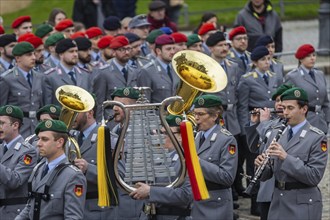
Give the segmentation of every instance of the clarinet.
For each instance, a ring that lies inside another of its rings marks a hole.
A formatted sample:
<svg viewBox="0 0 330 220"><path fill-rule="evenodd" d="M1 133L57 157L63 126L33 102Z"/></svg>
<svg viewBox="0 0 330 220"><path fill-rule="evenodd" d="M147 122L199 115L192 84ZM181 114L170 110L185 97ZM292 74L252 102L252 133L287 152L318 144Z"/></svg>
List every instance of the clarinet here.
<svg viewBox="0 0 330 220"><path fill-rule="evenodd" d="M270 157L267 152L267 149L266 152L266 157L263 162L257 169L254 174L253 178L250 177L250 182L246 189L243 193L247 195L251 195L252 191L255 186L257 182L260 178L270 158ZM283 132L287 125L287 119L284 119L282 122L281 126L271 143L277 142L280 138L281 137ZM270 146L269 144L268 148Z"/></svg>

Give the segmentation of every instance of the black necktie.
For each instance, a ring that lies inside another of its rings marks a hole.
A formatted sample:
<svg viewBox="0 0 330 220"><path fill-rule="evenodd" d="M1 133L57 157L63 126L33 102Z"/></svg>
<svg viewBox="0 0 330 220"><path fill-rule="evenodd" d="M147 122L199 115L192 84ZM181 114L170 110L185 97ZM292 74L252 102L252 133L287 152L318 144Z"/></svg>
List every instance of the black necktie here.
<svg viewBox="0 0 330 220"><path fill-rule="evenodd" d="M128 74L128 72L126 68L124 67L122 70L122 72L124 76L126 82L127 82Z"/></svg>
<svg viewBox="0 0 330 220"><path fill-rule="evenodd" d="M309 73L309 74L313 80L315 82L316 82L315 77L315 73L311 70Z"/></svg>
<svg viewBox="0 0 330 220"><path fill-rule="evenodd" d="M142 45L141 48L141 50L144 56L148 55L147 54L146 46L144 45Z"/></svg>
<svg viewBox="0 0 330 220"><path fill-rule="evenodd" d="M293 136L293 130L290 128L288 132L288 141L290 141L290 140Z"/></svg>
<svg viewBox="0 0 330 220"><path fill-rule="evenodd" d="M8 69L12 69L14 67L12 63L11 62L8 68Z"/></svg>
<svg viewBox="0 0 330 220"><path fill-rule="evenodd" d="M200 138L199 147L201 147L205 140L205 137L203 133Z"/></svg>
<svg viewBox="0 0 330 220"><path fill-rule="evenodd" d="M170 65L167 65L167 73L172 82L173 82L173 79L170 68Z"/></svg>
<svg viewBox="0 0 330 220"><path fill-rule="evenodd" d="M137 67L136 62L135 60L132 60L132 64L131 64L133 67Z"/></svg>
<svg viewBox="0 0 330 220"><path fill-rule="evenodd" d="M263 75L263 78L266 84L269 85L269 81L268 76L266 73Z"/></svg>
<svg viewBox="0 0 330 220"><path fill-rule="evenodd" d="M84 140L84 136L83 132L80 132L78 136L78 142L79 146L82 146Z"/></svg>
<svg viewBox="0 0 330 220"><path fill-rule="evenodd" d="M49 170L49 166L47 164L44 168L43 173L42 171L41 180L46 174L47 176L47 174Z"/></svg>
<svg viewBox="0 0 330 220"><path fill-rule="evenodd" d="M221 64L221 66L225 72L227 72L226 69L226 68L225 64Z"/></svg>
<svg viewBox="0 0 330 220"><path fill-rule="evenodd" d="M8 150L7 145L4 145L3 148L3 155L5 155L5 154Z"/></svg>
<svg viewBox="0 0 330 220"><path fill-rule="evenodd" d="M246 61L244 60L246 60L244 55L243 55L239 58L242 60L244 67L245 70L246 68Z"/></svg>
<svg viewBox="0 0 330 220"><path fill-rule="evenodd" d="M99 61L100 57L98 54L95 59L97 61Z"/></svg>
<svg viewBox="0 0 330 220"><path fill-rule="evenodd" d="M31 73L27 73L27 80L31 88L32 88L32 77Z"/></svg>
<svg viewBox="0 0 330 220"><path fill-rule="evenodd" d="M75 77L75 73L72 71L71 70L68 74L70 77L74 84L74 85L78 85L77 84Z"/></svg>

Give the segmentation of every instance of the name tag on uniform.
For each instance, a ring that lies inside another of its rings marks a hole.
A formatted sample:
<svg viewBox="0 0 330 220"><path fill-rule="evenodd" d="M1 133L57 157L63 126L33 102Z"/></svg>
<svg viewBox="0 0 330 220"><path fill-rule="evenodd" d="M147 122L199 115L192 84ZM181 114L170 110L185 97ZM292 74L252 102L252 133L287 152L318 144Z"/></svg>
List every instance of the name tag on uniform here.
<svg viewBox="0 0 330 220"><path fill-rule="evenodd" d="M96 142L97 134L95 132L93 135L92 133L91 142Z"/></svg>
<svg viewBox="0 0 330 220"><path fill-rule="evenodd" d="M210 141L215 141L217 134L218 133L213 133L211 138Z"/></svg>
<svg viewBox="0 0 330 220"><path fill-rule="evenodd" d="M300 135L300 137L304 138L307 132L306 130L303 130Z"/></svg>
<svg viewBox="0 0 330 220"><path fill-rule="evenodd" d="M178 154L175 154L173 157L172 161L177 161L179 157Z"/></svg>

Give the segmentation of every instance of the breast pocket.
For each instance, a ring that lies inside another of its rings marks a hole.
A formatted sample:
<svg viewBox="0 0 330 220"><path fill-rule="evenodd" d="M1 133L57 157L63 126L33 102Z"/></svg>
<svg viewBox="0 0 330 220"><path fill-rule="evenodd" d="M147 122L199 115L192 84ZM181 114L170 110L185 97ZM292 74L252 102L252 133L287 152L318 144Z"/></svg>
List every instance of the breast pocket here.
<svg viewBox="0 0 330 220"><path fill-rule="evenodd" d="M50 193L50 200L47 202L49 203L48 207L49 207L48 211L54 213L62 213L64 211L63 202L63 196L62 192L54 192Z"/></svg>

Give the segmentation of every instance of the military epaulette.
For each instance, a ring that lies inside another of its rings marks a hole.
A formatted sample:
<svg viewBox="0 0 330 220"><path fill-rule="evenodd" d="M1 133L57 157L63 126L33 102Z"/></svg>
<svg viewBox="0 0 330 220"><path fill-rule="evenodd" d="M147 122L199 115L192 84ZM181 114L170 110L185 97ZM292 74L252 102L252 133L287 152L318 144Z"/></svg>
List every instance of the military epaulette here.
<svg viewBox="0 0 330 220"><path fill-rule="evenodd" d="M56 68L54 67L52 68L51 68L44 72L45 75L49 75L50 73L55 71Z"/></svg>
<svg viewBox="0 0 330 220"><path fill-rule="evenodd" d="M13 72L14 68L10 69L9 69L4 72L1 74L0 75L2 77L4 77L10 73Z"/></svg>
<svg viewBox="0 0 330 220"><path fill-rule="evenodd" d="M220 131L224 134L228 136L232 136L232 135L227 129L223 128L222 127Z"/></svg>
<svg viewBox="0 0 330 220"><path fill-rule="evenodd" d="M147 60L149 61L152 60L148 58L143 56L137 56L137 58Z"/></svg>
<svg viewBox="0 0 330 220"><path fill-rule="evenodd" d="M26 141L24 141L20 144L23 144L21 145L29 149L33 148L33 145L32 145Z"/></svg>
<svg viewBox="0 0 330 220"><path fill-rule="evenodd" d="M228 54L229 57L231 58L235 58L235 55L233 51L230 51Z"/></svg>
<svg viewBox="0 0 330 220"><path fill-rule="evenodd" d="M298 71L298 68L294 68L294 69L288 72L287 75L292 73L293 72L294 72Z"/></svg>
<svg viewBox="0 0 330 220"><path fill-rule="evenodd" d="M267 74L271 77L275 76L276 74L276 73L269 71L267 71Z"/></svg>
<svg viewBox="0 0 330 220"><path fill-rule="evenodd" d="M99 68L101 70L102 70L110 66L110 64L108 63L104 65Z"/></svg>
<svg viewBox="0 0 330 220"><path fill-rule="evenodd" d="M272 59L273 63L278 64L282 63L283 62L279 60L274 58Z"/></svg>
<svg viewBox="0 0 330 220"><path fill-rule="evenodd" d="M90 62L90 65L94 67L98 65L100 61L94 61Z"/></svg>
<svg viewBox="0 0 330 220"><path fill-rule="evenodd" d="M258 74L255 72L251 72L244 74L242 77L246 78L252 76L254 77L252 78L258 78Z"/></svg>
<svg viewBox="0 0 330 220"><path fill-rule="evenodd" d="M310 130L311 130L318 134L323 135L324 135L324 132L321 130L313 126L310 126Z"/></svg>
<svg viewBox="0 0 330 220"><path fill-rule="evenodd" d="M73 170L77 172L81 171L79 168L74 165L69 165L68 167L72 168Z"/></svg>
<svg viewBox="0 0 330 220"><path fill-rule="evenodd" d="M154 63L154 62L152 59L151 61L144 65L143 68L145 68L145 69L150 67L155 64Z"/></svg>

